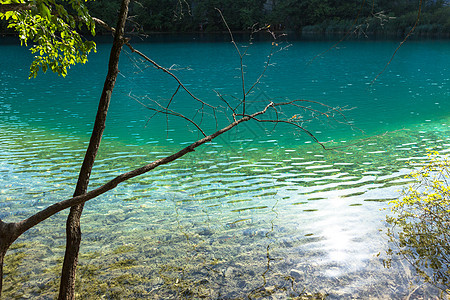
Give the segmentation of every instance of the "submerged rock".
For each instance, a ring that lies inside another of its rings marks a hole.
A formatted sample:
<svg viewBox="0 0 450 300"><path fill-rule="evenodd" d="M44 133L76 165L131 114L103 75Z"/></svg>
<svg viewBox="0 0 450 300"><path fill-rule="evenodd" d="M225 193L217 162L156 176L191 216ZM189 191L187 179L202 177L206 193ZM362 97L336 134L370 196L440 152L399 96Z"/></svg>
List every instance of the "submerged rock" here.
<svg viewBox="0 0 450 300"><path fill-rule="evenodd" d="M243 231L243 235L245 236L254 237L254 236L265 237L266 233L266 232L252 228L248 228Z"/></svg>
<svg viewBox="0 0 450 300"><path fill-rule="evenodd" d="M214 233L211 229L207 228L200 228L200 230L198 232L199 235L206 236L210 236Z"/></svg>
<svg viewBox="0 0 450 300"><path fill-rule="evenodd" d="M300 279L304 274L304 272L296 269L291 269L290 273L290 277L291 276L296 279Z"/></svg>
<svg viewBox="0 0 450 300"><path fill-rule="evenodd" d="M238 274L238 270L236 268L232 267L228 267L226 271L224 273L225 278L229 279L230 278L234 277Z"/></svg>

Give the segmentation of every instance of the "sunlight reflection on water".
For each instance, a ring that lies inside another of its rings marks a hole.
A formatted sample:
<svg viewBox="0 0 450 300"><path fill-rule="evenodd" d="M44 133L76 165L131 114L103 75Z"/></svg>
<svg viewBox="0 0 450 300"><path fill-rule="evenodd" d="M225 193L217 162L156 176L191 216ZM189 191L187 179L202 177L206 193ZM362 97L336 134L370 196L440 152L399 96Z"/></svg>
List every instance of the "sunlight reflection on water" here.
<svg viewBox="0 0 450 300"><path fill-rule="evenodd" d="M295 71L288 67L295 55L284 59L282 68L289 68L276 79L296 88L285 90L293 96L300 88L306 96L316 98L314 91L330 77L340 87L338 93L331 90L330 101L367 100L366 120L360 116L361 125L378 133L394 129L401 129L351 147L354 133L345 133L320 125L316 133L328 139L333 135L338 145L349 146L337 151L324 151L307 139L282 129L268 130L252 124L235 131L184 158L150 173L88 203L82 220L85 243L80 261L82 266L96 266L99 278L110 283L128 272L140 277L134 287L123 284L123 288L146 289L147 295L173 298L180 295L180 284L184 283L191 289L205 289L210 298L234 298L279 287L278 296L299 295L303 289L313 292L326 292L337 298L398 298L406 295L413 276L409 268L399 263L389 270L385 269L377 253L388 249L383 232L387 201L396 198L407 181L402 177L410 171L405 161L422 161L429 147L445 153L450 151L450 121L442 116L444 111L433 106L433 113L416 103L405 103L408 113L414 106L414 114L397 121L396 110L402 103L387 104L377 99L403 97L403 90L394 90L393 95L385 95L381 88L388 85L383 81L370 92L357 81L348 84L349 77L335 77L327 73L310 75L317 78L309 84L290 84ZM84 153L99 84L94 80L91 88L73 94L67 86L83 83L84 77L72 76L69 83L58 79L42 97L37 84L19 80L20 74L2 73L0 101L0 215L4 221L17 221L56 201L70 197ZM152 89L143 84L147 77L137 78L130 75L118 87L118 97L112 108L110 123L93 172L92 186L96 186L133 167L167 155L190 142L198 133L177 122L146 125L147 113L126 98L130 88L142 92ZM61 213L31 230L17 241L27 243L27 257L23 264L23 274L32 278L24 281L24 290L40 284L43 290L52 291L51 281L57 274L48 268L56 266L64 247L64 217L66 213ZM447 80L440 96L439 103L444 103L449 92ZM102 59L93 61L93 76L97 74ZM10 88L17 82L31 90ZM156 55L163 55L156 50L166 49L166 45L155 45ZM408 89L424 94L419 85ZM81 276L92 280L88 268ZM342 90L351 90L349 94L337 98ZM275 84L271 93L278 94L280 88ZM221 72L230 72L228 66L221 66ZM212 45L215 50L225 51L222 46ZM342 68L350 68L345 62L338 62ZM227 82L226 90L233 88L233 82ZM437 86L429 84L436 96ZM179 126L187 131L172 131ZM328 57L320 63L328 66ZM363 70L357 69L359 79Z"/></svg>

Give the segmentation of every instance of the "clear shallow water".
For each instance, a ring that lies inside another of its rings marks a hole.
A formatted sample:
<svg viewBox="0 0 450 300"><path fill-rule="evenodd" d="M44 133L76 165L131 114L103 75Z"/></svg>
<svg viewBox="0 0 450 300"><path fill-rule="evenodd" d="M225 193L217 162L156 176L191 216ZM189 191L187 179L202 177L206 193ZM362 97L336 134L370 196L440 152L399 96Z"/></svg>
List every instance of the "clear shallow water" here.
<svg viewBox="0 0 450 300"><path fill-rule="evenodd" d="M84 243L82 247L80 292L138 297L187 298L191 297L224 298L282 298L307 292L329 293L331 298L401 298L409 295L415 276L404 262L396 262L391 269L384 269L379 253L388 249L383 232L387 201L398 196L409 170L406 161L424 159L426 149L431 148L446 153L450 148L449 94L450 43L441 41L411 42L402 48L389 68L373 86L369 84L389 58L397 42L347 42L309 65L309 60L331 44L323 42L296 42L286 51L278 53L260 86L251 97L256 109L270 99L313 99L335 106L355 108L345 113L365 135L344 125L310 123L308 128L322 141L334 140L339 145L350 145L337 151L325 151L306 136L287 127L272 128L249 123L176 162L157 170L87 204L83 220ZM25 49L2 45L0 63L0 215L6 222L19 220L55 201L70 197L89 135L106 68L108 45L99 45L99 53L92 56L87 66L76 66L65 80L48 73L35 80L26 80L30 58ZM137 66L130 54L123 54L120 75L111 106L107 129L93 175L92 187L114 176L174 151L199 136L196 129L176 119L156 118L147 120L153 114L131 98L130 94L146 102L144 95L160 101L170 98L176 86L173 81L154 70ZM198 97L217 105L216 92L239 96L238 61L229 43L174 43L170 44L137 44L138 48L164 66L176 68L176 73ZM19 273L27 278L14 285L28 295L50 297L63 252L65 216L64 212L31 230L18 241L26 246L12 251L25 253ZM259 73L271 45L255 43L247 59L249 84ZM181 93L172 105L191 117L194 104ZM203 129L211 132L217 124L204 116ZM437 291L420 289L423 296ZM352 146L354 141L378 136ZM290 110L284 112L288 117L296 113ZM226 121L220 114L218 123Z"/></svg>

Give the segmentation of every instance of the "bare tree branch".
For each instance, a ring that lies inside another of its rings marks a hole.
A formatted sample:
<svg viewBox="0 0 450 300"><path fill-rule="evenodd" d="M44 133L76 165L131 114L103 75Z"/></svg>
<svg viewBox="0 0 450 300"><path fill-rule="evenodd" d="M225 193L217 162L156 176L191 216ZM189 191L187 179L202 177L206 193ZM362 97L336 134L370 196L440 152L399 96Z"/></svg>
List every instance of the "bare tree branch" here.
<svg viewBox="0 0 450 300"><path fill-rule="evenodd" d="M30 10L34 8L36 6L24 3L15 3L13 4L0 4L0 13L4 13L10 11L21 11Z"/></svg>
<svg viewBox="0 0 450 300"><path fill-rule="evenodd" d="M163 106L158 102L147 97L150 101L154 103L159 107L160 107L160 110L157 109L149 106L144 103L135 97L131 95L129 95L130 97L143 106L148 109L157 113L165 114L166 116L170 115L182 118L194 125L202 134L202 135L206 137L207 136L206 134L196 122L189 118L178 112L176 112L168 108L169 104L165 107ZM154 114L152 117L155 116Z"/></svg>
<svg viewBox="0 0 450 300"><path fill-rule="evenodd" d="M205 102L198 98L188 90L186 86L171 72L167 69L161 66L151 59L138 50L137 50L131 46L131 45L128 41L124 43L129 47L129 48L132 52L137 54L153 65L156 69L161 70L165 73L172 77L192 98L199 102L204 106L207 106L213 109L217 108Z"/></svg>
<svg viewBox="0 0 450 300"><path fill-rule="evenodd" d="M248 90L246 94L247 95L259 84L262 78L265 74L270 65L271 60L276 53L286 49L292 45L288 45L279 49L276 51L274 51L275 47L279 46L277 45L279 44L274 41L274 42L272 42L272 47L269 55L268 56L268 57L263 70L260 75L250 88ZM269 33L272 33L270 30ZM274 34L271 35L274 36Z"/></svg>
<svg viewBox="0 0 450 300"><path fill-rule="evenodd" d="M309 61L308 64L310 64L317 59L317 58L322 56L328 52L335 48L347 38L353 31L352 29L349 29L343 37L337 42L327 49L322 52L318 54ZM352 28L358 21L364 5L365 4L365 0L363 0L360 7L356 17L352 25L351 24Z"/></svg>
<svg viewBox="0 0 450 300"><path fill-rule="evenodd" d="M390 59L386 64L382 71L372 80L371 85L373 85L376 80L382 75L391 63L396 55L398 51L402 46L409 38L412 34L417 26L420 20L422 6L423 4L423 0L420 0L419 2L419 6L418 13L415 24L414 25L402 41L397 47L394 52Z"/></svg>
<svg viewBox="0 0 450 300"><path fill-rule="evenodd" d="M241 113L245 114L246 112L246 97L247 95L245 87L245 75L243 62L243 58L245 55L248 49L243 53L241 53L237 44L235 41L234 36L220 9L216 8L215 8L219 13L227 29L231 39L231 42L234 46L239 57L240 63L241 80L243 97L241 101L241 102L243 106L243 112Z"/></svg>
<svg viewBox="0 0 450 300"><path fill-rule="evenodd" d="M163 67L147 56L135 48L130 44L128 39L124 39L124 44L128 46L132 53L136 53L143 59L151 64L155 68L162 71L167 74L171 76L178 84L168 103L165 107L158 102L147 97L150 101L154 103L158 108L154 108L147 105L135 97L130 94L129 96L136 101L148 109L155 112L149 119L149 120L158 114L161 113L166 115L166 122L168 125L168 116L170 115L179 117L186 120L192 124L201 132L204 137L206 134L200 126L202 122L203 118L203 109L207 107L211 108L215 117L215 110L218 108L205 102L197 97L191 92L187 88L179 79L179 78L170 71L172 67L168 69ZM197 109L196 113L193 118L189 118L180 113L170 109L169 108L175 97L179 93L180 88L186 91L188 95L201 104L201 108ZM115 33L115 29L111 27L103 21L97 18L93 18L94 21L108 30ZM201 115L201 119L198 124L194 121L195 117L200 111ZM217 118L216 123L217 125Z"/></svg>
<svg viewBox="0 0 450 300"><path fill-rule="evenodd" d="M343 114L342 110L350 110L353 108L345 108L333 107L317 101L302 99L298 100L294 100L285 102L274 103L274 107L291 105L308 111L313 112L326 117L331 118L338 123L347 125L351 125L344 113ZM323 111L302 105L296 103L308 103L324 107L328 110L327 111ZM334 117L334 114L337 114L342 120L342 121ZM295 117L290 119L296 119Z"/></svg>
<svg viewBox="0 0 450 300"><path fill-rule="evenodd" d="M115 33L115 28L112 27L107 24L107 23L100 19L93 17L92 16L92 20L106 29L107 30L112 32L110 33Z"/></svg>
<svg viewBox="0 0 450 300"><path fill-rule="evenodd" d="M105 193L113 189L123 182L146 173L158 167L169 163L191 152L195 151L196 148L210 141L235 127L241 123L254 119L258 116L264 114L273 105L272 101L262 110L247 116L242 117L234 122L210 135L198 140L190 145L171 155L157 160L134 170L122 174L109 181L103 185L95 189L84 194L61 201L50 206L22 221L15 223L2 223L6 226L13 226L7 224L15 224L14 228L16 238L29 229L57 213L72 206L84 203Z"/></svg>
<svg viewBox="0 0 450 300"><path fill-rule="evenodd" d="M1 232L8 232L8 240L0 246L7 247L22 234L29 229L57 213L67 208L82 204L117 187L121 183L133 178L144 174L158 167L172 162L193 151L198 147L229 131L240 124L251 120L262 123L285 124L294 126L306 134L325 149L328 149L312 133L302 126L305 122L326 117L345 124L350 125L343 114L341 108L334 108L316 101L300 100L294 100L277 103L264 101L254 113L246 113L249 109L246 105L248 95L260 82L270 64L271 59L274 54L277 45L272 44L272 48L262 72L247 92L245 87L244 66L243 59L248 50L241 52L227 24L228 29L240 59L240 65L242 85L242 100L232 96L239 104L234 108L222 95L216 92L219 97L231 111L232 118L226 126L208 136L200 127L204 117L204 111L206 107L211 109L218 128L218 120L216 116L217 109L224 106L213 106L203 101L190 92L186 87L170 70L163 67L130 45L129 40L120 34L121 44L128 46L132 53L136 53L155 68L162 71L172 77L178 84L167 103L164 105L148 97L151 105L146 104L136 97L130 95L133 99L154 113L152 117L158 114L164 114L167 120L168 116L173 116L181 118L193 124L204 136L200 139L175 153L128 172L121 174L103 185L90 191L56 203L44 209L28 218L16 223L5 223L0 220L0 226ZM193 118L189 118L171 108L174 100L180 90L183 90L199 104L200 108L197 109ZM282 112L281 107L289 107L310 113L308 118L288 117L284 120L280 119ZM93 19L97 23L113 32L117 31L99 19ZM263 117L271 107L275 113L275 118ZM194 121L200 112L200 124ZM242 113L238 115L237 110L242 105Z"/></svg>

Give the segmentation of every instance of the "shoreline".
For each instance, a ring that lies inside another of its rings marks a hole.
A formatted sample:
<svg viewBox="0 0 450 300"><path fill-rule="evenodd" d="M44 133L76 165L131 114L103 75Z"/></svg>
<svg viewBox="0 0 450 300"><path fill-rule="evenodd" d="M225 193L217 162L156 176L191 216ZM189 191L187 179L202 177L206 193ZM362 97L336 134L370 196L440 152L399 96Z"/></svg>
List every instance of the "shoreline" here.
<svg viewBox="0 0 450 300"><path fill-rule="evenodd" d="M344 41L376 41L397 40L405 38L405 34L401 32L391 32L387 33L377 32L372 32L361 34L352 33L346 37L347 32L343 31L331 32L327 32L305 31L301 32L295 31L275 31L276 36L280 37L280 40L289 41L336 41L345 38ZM132 42L136 43L157 42L230 42L229 32L218 31L216 32L146 32L141 35L135 34L129 36L137 38ZM450 33L426 33L421 32L412 34L407 40L450 40ZM0 45L11 44L19 44L18 34L5 32L0 32ZM109 33L100 32L95 36L86 36L87 39L91 39L98 43L112 43L112 37ZM248 42L249 38L250 32L246 31L236 31L232 33L237 42ZM273 41L273 37L265 32L261 32L253 36L253 41L258 42L264 42Z"/></svg>

